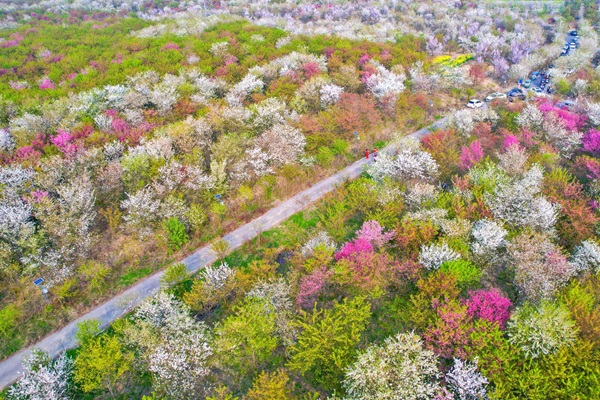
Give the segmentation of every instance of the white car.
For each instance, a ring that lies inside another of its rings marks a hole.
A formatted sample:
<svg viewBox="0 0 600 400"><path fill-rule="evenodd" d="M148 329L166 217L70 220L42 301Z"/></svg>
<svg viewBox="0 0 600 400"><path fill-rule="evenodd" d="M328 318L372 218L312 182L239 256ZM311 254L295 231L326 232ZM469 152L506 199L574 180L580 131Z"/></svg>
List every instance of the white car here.
<svg viewBox="0 0 600 400"><path fill-rule="evenodd" d="M473 99L472 99L465 105L469 108L480 108L483 106L483 102L481 100Z"/></svg>
<svg viewBox="0 0 600 400"><path fill-rule="evenodd" d="M496 99L506 99L507 97L506 93L496 92L489 95L485 98L485 101L488 102L492 101Z"/></svg>

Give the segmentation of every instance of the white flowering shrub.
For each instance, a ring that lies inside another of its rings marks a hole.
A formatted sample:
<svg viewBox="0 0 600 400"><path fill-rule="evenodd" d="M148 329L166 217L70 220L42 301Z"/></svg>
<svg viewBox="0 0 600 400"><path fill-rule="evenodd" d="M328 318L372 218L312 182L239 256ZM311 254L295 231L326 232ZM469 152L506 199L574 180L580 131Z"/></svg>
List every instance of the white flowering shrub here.
<svg viewBox="0 0 600 400"><path fill-rule="evenodd" d="M483 219L485 220L479 220L474 223L471 232L473 240L470 245L472 252L476 255L481 256L492 255L497 250L505 244L505 239L508 233L504 228L494 221Z"/></svg>
<svg viewBox="0 0 600 400"><path fill-rule="evenodd" d="M251 106L252 114L252 125L261 131L268 129L277 124L283 124L288 116L288 112L286 104L277 98L272 97L266 99L252 107Z"/></svg>
<svg viewBox="0 0 600 400"><path fill-rule="evenodd" d="M243 102L249 94L262 90L264 86L264 82L259 78L252 74L247 74L243 79L232 87L229 91L226 96L226 100L229 105L233 107L237 106L241 106Z"/></svg>
<svg viewBox="0 0 600 400"><path fill-rule="evenodd" d="M382 345L371 345L364 353L360 354L356 362L348 368L345 379L343 383L349 400L423 400L432 398L439 387L438 380L439 375L437 357L429 350L424 350L422 340L415 333L400 333L393 337L387 338Z"/></svg>
<svg viewBox="0 0 600 400"><path fill-rule="evenodd" d="M488 398L486 388L488 381L477 369L477 365L469 362L454 358L454 365L446 374L445 379L449 387L456 395L459 400L479 400Z"/></svg>
<svg viewBox="0 0 600 400"><path fill-rule="evenodd" d="M23 370L17 382L8 391L8 399L21 400L67 400L71 398L70 392L71 388L70 380L73 367L73 361L63 352L56 360L52 360L47 354L39 350L34 349L30 356L23 358Z"/></svg>
<svg viewBox="0 0 600 400"><path fill-rule="evenodd" d="M437 178L438 174L438 166L436 162L430 154L421 150L403 149L397 156L393 156L383 153L378 156L377 161L369 165L365 170L375 179L380 181L387 177L400 181L420 180L430 182Z"/></svg>
<svg viewBox="0 0 600 400"><path fill-rule="evenodd" d="M195 321L190 315L189 309L172 295L162 292L145 302L134 313L136 324L140 325L140 329L148 329L154 338L154 345L146 340L140 344L145 351L149 370L152 374L154 391L172 399L186 399L195 396L209 387L205 379L210 373L207 360L213 352L209 344L209 339L207 329L204 323Z"/></svg>
<svg viewBox="0 0 600 400"><path fill-rule="evenodd" d="M328 251L334 252L337 248L336 244L326 231L320 231L305 243L302 247L300 251L303 257L309 257L313 255L316 248L320 246L324 246Z"/></svg>
<svg viewBox="0 0 600 400"><path fill-rule="evenodd" d="M510 147L505 151L497 154L499 161L499 167L504 171L510 176L515 176L521 174L525 172L525 168L528 158L527 151L523 148L514 145Z"/></svg>
<svg viewBox="0 0 600 400"><path fill-rule="evenodd" d="M319 72L327 72L327 60L323 55L317 56L310 54L300 53L295 51L274 60L270 63L278 68L280 77L281 76L289 75L291 72L299 70L303 66L310 63L314 63L318 68Z"/></svg>
<svg viewBox="0 0 600 400"><path fill-rule="evenodd" d="M560 206L551 203L540 194L543 175L543 171L539 165L535 165L519 179L514 179L508 183L500 183L493 193L486 193L483 200L493 213L495 218L501 219L514 226L519 227L528 226L536 230L543 232L551 231L556 223Z"/></svg>
<svg viewBox="0 0 600 400"><path fill-rule="evenodd" d="M342 87L334 84L325 84L319 89L321 107L324 108L335 104L339 101L344 90Z"/></svg>
<svg viewBox="0 0 600 400"><path fill-rule="evenodd" d="M272 127L257 138L255 142L268 156L269 164L275 166L279 166L296 162L304 152L304 148L306 144L306 138L300 130L288 124L280 124Z"/></svg>
<svg viewBox="0 0 600 400"><path fill-rule="evenodd" d="M460 255L456 252L448 247L446 243L439 245L440 244L422 245L421 247L419 257L419 263L429 270L436 270L445 262L459 259Z"/></svg>
<svg viewBox="0 0 600 400"><path fill-rule="evenodd" d="M15 147L15 143L14 139L10 133L7 129L0 129L0 151L12 151Z"/></svg>
<svg viewBox="0 0 600 400"><path fill-rule="evenodd" d="M373 62L373 63L377 70L377 73L369 76L365 82L368 89L376 98L381 99L388 96L395 96L405 90L404 82L406 79L406 74L397 74L387 69L379 63Z"/></svg>
<svg viewBox="0 0 600 400"><path fill-rule="evenodd" d="M542 125L544 121L544 116L542 112L533 104L528 104L521 112L517 117L517 122L520 126L536 131L542 128Z"/></svg>
<svg viewBox="0 0 600 400"><path fill-rule="evenodd" d="M160 208L160 200L156 198L154 191L151 187L147 186L133 194L127 194L127 198L121 202L121 208L126 211L124 218L125 222L129 224L133 227L141 228L145 227L147 232L147 225L156 222Z"/></svg>
<svg viewBox="0 0 600 400"><path fill-rule="evenodd" d="M529 358L536 358L544 355L553 354L563 346L568 346L575 342L577 335L577 329L576 325L572 320L569 312L564 305L557 303L543 302L537 307L527 304L517 308L512 314L507 326L507 330L510 343L518 348Z"/></svg>
<svg viewBox="0 0 600 400"><path fill-rule="evenodd" d="M591 270L597 273L600 271L600 246L593 240L589 239L584 241L574 249L571 259L571 261L576 268L578 272Z"/></svg>
<svg viewBox="0 0 600 400"><path fill-rule="evenodd" d="M428 201L433 201L437 193L436 187L430 183L424 182L416 182L415 184L410 186L404 194L405 205L407 205L409 209L414 210L418 210L421 206L423 202Z"/></svg>
<svg viewBox="0 0 600 400"><path fill-rule="evenodd" d="M224 262L217 267L207 266L201 274L204 280L203 289L213 292L215 292L224 287L228 280L233 277L235 272L228 264Z"/></svg>

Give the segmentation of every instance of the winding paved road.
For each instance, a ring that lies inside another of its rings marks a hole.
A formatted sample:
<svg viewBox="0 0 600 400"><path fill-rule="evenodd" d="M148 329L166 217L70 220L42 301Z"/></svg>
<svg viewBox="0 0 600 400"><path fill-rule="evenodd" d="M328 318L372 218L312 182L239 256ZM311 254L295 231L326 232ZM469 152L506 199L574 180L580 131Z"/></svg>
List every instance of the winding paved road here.
<svg viewBox="0 0 600 400"><path fill-rule="evenodd" d="M37 348L49 353L50 357L55 357L65 350L73 348L78 344L75 338L78 323L90 319L98 319L102 321L101 328L105 328L116 319L122 316L138 305L147 298L159 291L161 278L165 270L161 270L135 284L135 285L73 321L61 329L49 335L32 346L21 350L0 363L0 390L16 381L22 368L22 358L30 354L33 347ZM275 227L288 218L322 197L346 180L358 177L361 173L367 161L363 158L333 175L319 182L280 204L261 216L231 232L221 238L229 242L231 251L238 248L264 231ZM199 249L182 261L190 273L194 273L217 260L208 245ZM407 136L417 139L424 137L429 133L429 128L424 128ZM444 120L440 120L433 125L436 129L442 126ZM381 150L388 152L393 149L389 146Z"/></svg>

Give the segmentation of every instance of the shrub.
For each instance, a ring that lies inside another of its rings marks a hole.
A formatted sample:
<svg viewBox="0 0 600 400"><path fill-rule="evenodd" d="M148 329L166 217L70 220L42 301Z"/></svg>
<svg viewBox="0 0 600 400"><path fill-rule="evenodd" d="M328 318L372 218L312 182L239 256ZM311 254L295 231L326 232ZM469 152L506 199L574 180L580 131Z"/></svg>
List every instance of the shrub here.
<svg viewBox="0 0 600 400"><path fill-rule="evenodd" d="M253 384L246 396L246 400L291 400L294 398L289 386L289 378L285 370L281 369L271 373L263 370L253 382Z"/></svg>
<svg viewBox="0 0 600 400"><path fill-rule="evenodd" d="M445 377L446 381L453 392L457 395L459 400L487 399L486 387L489 381L477 371L477 365L455 358L453 367L448 372Z"/></svg>
<svg viewBox="0 0 600 400"><path fill-rule="evenodd" d="M84 346L101 332L100 326L102 321L98 319L90 319L77 323L77 331L75 337L81 346Z"/></svg>
<svg viewBox="0 0 600 400"><path fill-rule="evenodd" d="M181 263L175 263L177 264L170 265L165 271L160 281L161 285L165 288L170 288L179 284L189 279L190 275L185 264Z"/></svg>
<svg viewBox="0 0 600 400"><path fill-rule="evenodd" d="M439 244L423 245L421 246L421 250L419 256L419 261L423 266L429 270L435 270L439 268L442 264L448 261L456 260L460 258L459 254L453 250L449 248L447 244L444 243L440 245Z"/></svg>
<svg viewBox="0 0 600 400"><path fill-rule="evenodd" d="M577 328L571 319L571 315L565 306L544 301L537 307L528 303L516 309L508 323L507 329L510 343L520 349L527 357L534 358L554 353L564 346L569 346L575 342L577 334Z"/></svg>
<svg viewBox="0 0 600 400"><path fill-rule="evenodd" d="M181 249L183 245L189 241L185 226L177 217L172 217L162 223L167 232L168 238L168 246L171 251L176 251Z"/></svg>
<svg viewBox="0 0 600 400"><path fill-rule="evenodd" d="M468 292L470 297L466 302L469 315L497 323L501 329L503 329L510 316L509 310L512 305L511 301L502 295L498 289L493 288L489 290L481 290Z"/></svg>
<svg viewBox="0 0 600 400"><path fill-rule="evenodd" d="M335 157L334 154L330 148L326 147L319 147L316 158L319 163L320 164L324 167L329 167L333 161Z"/></svg>
<svg viewBox="0 0 600 400"><path fill-rule="evenodd" d="M0 312L0 333L8 338L11 335L13 330L20 315L20 311L14 304L10 304L2 309Z"/></svg>
<svg viewBox="0 0 600 400"><path fill-rule="evenodd" d="M480 269L469 261L461 260L452 260L444 262L440 267L439 270L443 272L454 274L457 278L458 287L465 288L472 287L478 285L482 273Z"/></svg>
<svg viewBox="0 0 600 400"><path fill-rule="evenodd" d="M291 369L305 374L310 371L315 380L327 388L333 388L338 386L344 370L354 359L356 348L361 339L362 333L366 328L371 315L370 304L360 297L350 300L346 299L341 303L336 303L332 309L313 310L311 314L301 311L301 318L296 325L303 330L298 337L298 342L290 347L291 358L288 365Z"/></svg>
<svg viewBox="0 0 600 400"><path fill-rule="evenodd" d="M349 400L391 400L395 399L414 400L421 400L433 397L439 386L437 380L439 376L437 365L438 361L432 352L423 348L422 340L415 333L400 333L393 337L387 338L383 345L371 345L346 372L344 383Z"/></svg>

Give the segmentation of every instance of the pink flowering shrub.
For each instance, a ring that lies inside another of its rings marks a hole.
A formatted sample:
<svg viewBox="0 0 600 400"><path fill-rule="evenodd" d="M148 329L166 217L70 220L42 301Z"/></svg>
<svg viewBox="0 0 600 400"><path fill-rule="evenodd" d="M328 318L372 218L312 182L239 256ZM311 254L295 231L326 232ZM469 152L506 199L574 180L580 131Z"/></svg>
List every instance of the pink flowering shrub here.
<svg viewBox="0 0 600 400"><path fill-rule="evenodd" d="M584 135L583 140L583 150L591 154L596 157L600 155L600 131L598 130L590 129L589 132Z"/></svg>
<svg viewBox="0 0 600 400"><path fill-rule="evenodd" d="M21 147L16 150L16 154L17 158L22 159L32 159L37 158L41 156L41 154L39 151L35 150L33 146L24 146L22 147Z"/></svg>
<svg viewBox="0 0 600 400"><path fill-rule="evenodd" d="M471 143L468 147L462 147L460 158L460 166L463 170L467 170L477 163L483 158L484 154L483 149L480 142L477 140Z"/></svg>
<svg viewBox="0 0 600 400"><path fill-rule="evenodd" d="M34 202L39 203L48 197L49 193L46 191L37 190L31 193L31 198L32 198Z"/></svg>
<svg viewBox="0 0 600 400"><path fill-rule="evenodd" d="M467 312L471 317L475 317L497 323L503 329L510 316L509 310L512 305L511 301L507 298L496 288L488 290L469 291L469 299L465 302L468 308Z"/></svg>
<svg viewBox="0 0 600 400"><path fill-rule="evenodd" d="M339 252L335 254L335 259L338 260L345 258L349 258L352 255L356 253L371 253L374 249L372 244L368 240L360 238L358 238L353 241L346 243Z"/></svg>
<svg viewBox="0 0 600 400"><path fill-rule="evenodd" d="M301 278L298 293L296 299L297 305L305 309L312 308L318 297L325 285L328 279L333 273L325 268L319 268L314 270L312 274L305 276Z"/></svg>
<svg viewBox="0 0 600 400"><path fill-rule="evenodd" d="M507 150L508 149L514 146L519 146L519 139L514 135L510 134L505 137L503 144L503 149Z"/></svg>
<svg viewBox="0 0 600 400"><path fill-rule="evenodd" d="M587 156L579 156L576 160L573 166L574 175L581 179L586 178L592 180L600 179L600 160Z"/></svg>
<svg viewBox="0 0 600 400"><path fill-rule="evenodd" d="M232 55L226 55L224 59L225 65L226 66L233 64L237 64L238 62L238 58Z"/></svg>
<svg viewBox="0 0 600 400"><path fill-rule="evenodd" d="M42 81L39 85L39 89L45 90L48 89L56 89L56 88L55 84L49 79L47 78L43 80Z"/></svg>
<svg viewBox="0 0 600 400"><path fill-rule="evenodd" d="M319 74L320 70L319 66L317 62L308 62L302 66L303 71L306 78L309 79L314 76Z"/></svg>
<svg viewBox="0 0 600 400"><path fill-rule="evenodd" d="M549 102L545 102L538 106L539 110L545 114L549 113L553 113L558 116L565 128L571 131L575 130L584 126L587 120L586 116L575 113L568 110L556 107Z"/></svg>
<svg viewBox="0 0 600 400"><path fill-rule="evenodd" d="M175 43L173 43L171 42L164 45L161 50L178 50L181 48Z"/></svg>
<svg viewBox="0 0 600 400"><path fill-rule="evenodd" d="M74 138L69 132L61 130L57 130L57 135L50 139L51 143L58 147L61 152L66 155L70 155L74 154L77 150L77 146L73 143L71 143Z"/></svg>
<svg viewBox="0 0 600 400"><path fill-rule="evenodd" d="M401 269L399 263L386 253L364 252L357 252L344 259L338 263L339 278L342 283L349 283L361 288L368 290L377 287L383 287L390 283L391 279L396 271Z"/></svg>
<svg viewBox="0 0 600 400"><path fill-rule="evenodd" d="M357 239L363 239L368 241L376 247L381 247L388 242L393 238L395 233L393 231L385 232L383 231L383 227L376 221L373 220L364 222L361 228L357 233Z"/></svg>

